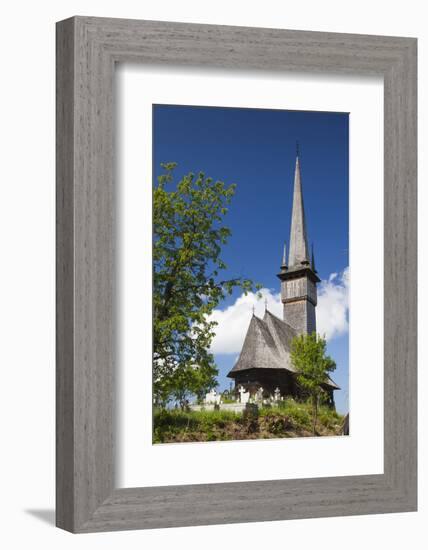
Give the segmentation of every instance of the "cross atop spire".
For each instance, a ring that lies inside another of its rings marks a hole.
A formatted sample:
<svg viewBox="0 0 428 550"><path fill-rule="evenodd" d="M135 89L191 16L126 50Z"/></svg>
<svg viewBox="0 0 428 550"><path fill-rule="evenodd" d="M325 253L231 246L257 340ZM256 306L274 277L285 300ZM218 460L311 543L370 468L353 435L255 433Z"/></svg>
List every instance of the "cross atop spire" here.
<svg viewBox="0 0 428 550"><path fill-rule="evenodd" d="M296 147L296 158L294 184L294 189L290 238L289 263L290 268L299 265L309 265L309 253L307 239L307 234L305 218L301 180L299 156L299 148L297 142Z"/></svg>

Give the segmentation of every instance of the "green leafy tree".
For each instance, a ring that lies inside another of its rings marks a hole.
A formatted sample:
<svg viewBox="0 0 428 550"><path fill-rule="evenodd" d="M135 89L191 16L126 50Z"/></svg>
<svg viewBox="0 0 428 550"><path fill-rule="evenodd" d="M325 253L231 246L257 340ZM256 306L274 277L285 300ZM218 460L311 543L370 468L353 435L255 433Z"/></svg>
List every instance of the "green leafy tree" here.
<svg viewBox="0 0 428 550"><path fill-rule="evenodd" d="M183 404L190 393L200 396L217 385L216 377L218 373L210 347L215 331L215 323L209 317L214 308L238 286L246 293L255 287L251 280L240 277L232 279L222 279L220 273L227 267L220 255L231 234L230 229L224 225L224 219L235 191L235 185L226 186L223 182L207 177L202 172L195 176L192 172L187 174L174 186L173 173L177 163L160 164L164 171L158 178L153 197L153 231L154 235L153 252L154 277L153 281L153 347L154 351L153 374L155 400L162 405L172 398Z"/></svg>
<svg viewBox="0 0 428 550"><path fill-rule="evenodd" d="M193 365L183 365L178 368L176 368L172 374L164 381L164 385L168 387L168 398L171 397L180 405L181 409L185 409L191 395L196 395L199 401L202 399L207 391L217 385L215 377L218 371L211 368L203 368Z"/></svg>
<svg viewBox="0 0 428 550"><path fill-rule="evenodd" d="M303 334L294 338L291 343L291 360L293 365L297 371L297 379L299 384L312 403L312 411L313 433L316 434L316 428L319 405L329 399L329 393L326 387L326 383L328 380L329 373L335 370L336 365L332 358L326 355L326 340L314 332L311 334Z"/></svg>

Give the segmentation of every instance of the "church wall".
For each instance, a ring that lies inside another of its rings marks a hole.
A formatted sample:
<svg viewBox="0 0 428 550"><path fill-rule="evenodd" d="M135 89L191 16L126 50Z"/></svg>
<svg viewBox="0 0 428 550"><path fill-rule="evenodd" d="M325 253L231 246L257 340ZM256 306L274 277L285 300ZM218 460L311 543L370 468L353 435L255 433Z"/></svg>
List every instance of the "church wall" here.
<svg viewBox="0 0 428 550"><path fill-rule="evenodd" d="M306 301L306 306L307 326L307 330L308 334L311 334L312 332L316 332L316 317L315 308L310 302Z"/></svg>
<svg viewBox="0 0 428 550"><path fill-rule="evenodd" d="M303 296L308 295L308 281L306 277L300 277L302 278L291 279L284 281L281 286L281 296L282 300L293 299Z"/></svg>
<svg viewBox="0 0 428 550"><path fill-rule="evenodd" d="M291 302L289 302L284 304L284 321L286 322L296 329L299 334L306 333L310 333L316 330L315 306L305 298Z"/></svg>

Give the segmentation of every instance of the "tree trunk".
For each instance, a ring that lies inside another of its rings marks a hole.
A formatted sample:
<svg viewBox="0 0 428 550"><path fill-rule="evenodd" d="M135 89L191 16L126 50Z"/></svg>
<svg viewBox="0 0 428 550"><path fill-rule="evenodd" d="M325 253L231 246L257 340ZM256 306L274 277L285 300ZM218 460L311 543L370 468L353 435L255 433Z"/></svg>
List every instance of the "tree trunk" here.
<svg viewBox="0 0 428 550"><path fill-rule="evenodd" d="M317 417L318 411L318 398L314 396L313 397L313 435L317 435L316 432Z"/></svg>

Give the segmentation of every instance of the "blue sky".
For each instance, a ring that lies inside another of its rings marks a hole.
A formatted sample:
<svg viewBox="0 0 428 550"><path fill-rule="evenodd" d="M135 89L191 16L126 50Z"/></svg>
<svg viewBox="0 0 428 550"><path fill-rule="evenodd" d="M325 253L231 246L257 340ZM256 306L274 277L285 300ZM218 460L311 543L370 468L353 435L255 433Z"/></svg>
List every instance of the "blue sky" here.
<svg viewBox="0 0 428 550"><path fill-rule="evenodd" d="M348 175L349 119L347 113L307 112L278 110L154 105L153 110L153 173L155 178L160 172L160 162L177 161L176 178L190 172L202 171L212 178L238 185L226 221L232 232L232 236L222 256L228 267L226 275L248 277L275 293L279 291L278 273L284 241L289 240L296 145L299 141L302 180L309 241L314 244L317 270L321 279L328 279L332 273L341 273L348 265ZM338 411L345 412L348 407L348 334L342 332L328 340L328 351L338 365L333 377L342 389L335 394ZM229 387L230 380L225 376L233 365L239 352L215 354L218 367L220 390ZM234 293L219 309L233 305L241 293Z"/></svg>

